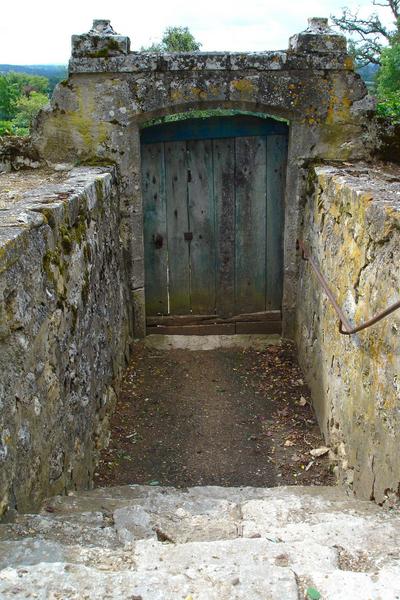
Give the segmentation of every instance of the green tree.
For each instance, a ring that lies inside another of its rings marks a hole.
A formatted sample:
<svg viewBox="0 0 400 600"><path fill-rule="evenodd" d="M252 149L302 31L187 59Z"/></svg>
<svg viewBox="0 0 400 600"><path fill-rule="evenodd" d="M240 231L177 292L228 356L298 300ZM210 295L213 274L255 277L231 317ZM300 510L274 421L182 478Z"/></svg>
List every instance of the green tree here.
<svg viewBox="0 0 400 600"><path fill-rule="evenodd" d="M384 95L388 93L396 92L400 92L400 43L395 43L393 45L383 49L381 55L381 67L377 75L378 91L380 95Z"/></svg>
<svg viewBox="0 0 400 600"><path fill-rule="evenodd" d="M33 120L43 106L47 104L49 100L47 95L42 93L33 91L29 96L21 96L16 103L16 113L14 118L12 121L13 130L18 135L27 135Z"/></svg>
<svg viewBox="0 0 400 600"><path fill-rule="evenodd" d="M0 119L5 120L11 120L16 116L19 99L24 97L28 98L33 94L47 95L49 82L47 78L45 77L23 73L10 72L5 74L0 74ZM37 99L32 102L34 105Z"/></svg>
<svg viewBox="0 0 400 600"><path fill-rule="evenodd" d="M47 94L49 90L49 82L47 78L43 76L36 75L32 75L27 73L19 72L12 72L12 71L7 74L8 80L11 85L15 85L18 89L21 95L28 95L32 92L38 92L43 94Z"/></svg>
<svg viewBox="0 0 400 600"><path fill-rule="evenodd" d="M355 58L357 65L361 67L370 63L380 65L382 51L385 46L400 42L400 0L372 0L372 5L387 8L388 17L393 19L393 27L388 27L384 24L376 13L372 13L368 18L360 18L357 12L353 13L350 9L344 8L341 17L331 16L332 21L345 33L349 34L351 38L349 42L349 49Z"/></svg>
<svg viewBox="0 0 400 600"><path fill-rule="evenodd" d="M396 43L384 49L381 54L381 67L377 76L377 89L378 99L377 110L378 114L389 118L395 122L400 122L400 43Z"/></svg>
<svg viewBox="0 0 400 600"><path fill-rule="evenodd" d="M28 135L30 126L33 119L39 111L48 101L48 94L49 82L46 77L20 72L10 72L4 74L0 74L0 135Z"/></svg>
<svg viewBox="0 0 400 600"><path fill-rule="evenodd" d="M18 85L10 81L8 75L0 75L0 119L5 120L11 120L15 113L15 108L20 92Z"/></svg>
<svg viewBox="0 0 400 600"><path fill-rule="evenodd" d="M141 48L142 51L156 52L160 53L165 52L190 52L199 51L202 44L196 40L188 28L189 27L171 27L166 28L162 37L161 42L152 44L152 45L146 48Z"/></svg>

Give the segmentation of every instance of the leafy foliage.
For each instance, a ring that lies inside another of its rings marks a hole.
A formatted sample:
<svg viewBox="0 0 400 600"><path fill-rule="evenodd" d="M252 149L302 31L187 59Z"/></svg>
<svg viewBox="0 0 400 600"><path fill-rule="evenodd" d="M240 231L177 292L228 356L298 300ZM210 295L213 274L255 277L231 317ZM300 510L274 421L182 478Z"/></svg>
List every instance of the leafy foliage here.
<svg viewBox="0 0 400 600"><path fill-rule="evenodd" d="M355 58L358 66L363 66L370 63L381 65L381 56L382 50L385 44L391 44L397 40L400 40L400 0L372 0L373 5L387 8L393 20L393 27L392 29L383 24L377 13L372 13L368 18L360 18L357 12L352 12L349 8L344 8L341 17L331 16L332 21L344 32L353 36L349 44L349 49Z"/></svg>
<svg viewBox="0 0 400 600"><path fill-rule="evenodd" d="M358 13L352 13L348 8L344 8L341 17L332 17L333 22L344 32L353 36L349 41L349 51L354 57L360 73L364 78L368 77L367 82L368 88L378 95L377 114L389 118L396 123L400 122L400 0L372 0L372 5L387 8L390 15L393 19L393 29L385 26L377 14L373 13L367 18L359 18ZM372 67L378 70L371 81Z"/></svg>
<svg viewBox="0 0 400 600"><path fill-rule="evenodd" d="M399 91L388 94L384 97L379 99L377 106L377 113L382 116L388 118L395 123L400 123L400 89Z"/></svg>
<svg viewBox="0 0 400 600"><path fill-rule="evenodd" d="M18 99L20 93L17 85L8 78L8 76L0 76L0 119L7 120L11 120L14 114L15 110L16 103Z"/></svg>
<svg viewBox="0 0 400 600"><path fill-rule="evenodd" d="M48 103L48 95L38 92L33 92L28 96L21 96L18 100L16 106L16 114L12 122L16 135L27 135L31 124L34 118L38 113L42 107Z"/></svg>
<svg viewBox="0 0 400 600"><path fill-rule="evenodd" d="M48 91L49 83L46 77L21 73L9 72L0 76L0 135L27 135L32 121L41 108L48 103Z"/></svg>
<svg viewBox="0 0 400 600"><path fill-rule="evenodd" d="M18 65L0 64L0 74L4 74L12 72L15 73L22 73L29 76L32 75L37 75L46 78L48 81L48 94L52 93L56 84L67 77L67 68L63 65Z"/></svg>
<svg viewBox="0 0 400 600"><path fill-rule="evenodd" d="M12 123L11 121L0 120L0 136L8 135L12 135L13 134L13 130Z"/></svg>
<svg viewBox="0 0 400 600"><path fill-rule="evenodd" d="M386 48L382 51L381 58L381 67L377 76L377 85L378 101L377 110L378 114L389 118L396 123L400 123L400 43L394 43L393 45Z"/></svg>
<svg viewBox="0 0 400 600"><path fill-rule="evenodd" d="M160 43L154 43L149 47L140 49L143 51L158 52L158 53L167 52L190 52L199 51L201 47L201 43L197 41L187 27L171 27L166 28L164 32Z"/></svg>
<svg viewBox="0 0 400 600"><path fill-rule="evenodd" d="M400 91L400 43L395 43L395 44L384 49L381 54L381 67L377 76L378 88L378 92L381 97L387 94L395 93Z"/></svg>

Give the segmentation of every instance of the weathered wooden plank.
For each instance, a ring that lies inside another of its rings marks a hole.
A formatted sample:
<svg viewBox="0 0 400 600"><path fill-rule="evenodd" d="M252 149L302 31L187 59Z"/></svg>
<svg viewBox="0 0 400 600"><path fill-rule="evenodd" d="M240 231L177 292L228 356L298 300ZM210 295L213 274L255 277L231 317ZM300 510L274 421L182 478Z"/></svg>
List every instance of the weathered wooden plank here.
<svg viewBox="0 0 400 600"><path fill-rule="evenodd" d="M236 280L235 284L236 312L260 311L265 309L265 293L266 289L265 266L266 239L266 137L243 137L236 139L236 164L235 168L236 200L236 233L235 256Z"/></svg>
<svg viewBox="0 0 400 600"><path fill-rule="evenodd" d="M262 322L236 322L236 334L251 333L276 334L281 334L282 328L280 321L266 321Z"/></svg>
<svg viewBox="0 0 400 600"><path fill-rule="evenodd" d="M215 222L213 182L212 145L211 140L200 140L187 142L188 195L189 224L192 235L190 246L191 308L194 313L203 313L207 314L215 312Z"/></svg>
<svg viewBox="0 0 400 600"><path fill-rule="evenodd" d="M287 136L272 135L267 137L267 239L266 262L267 291L266 296L266 309L281 307L282 299L283 271L283 240L284 218L284 194L287 148Z"/></svg>
<svg viewBox="0 0 400 600"><path fill-rule="evenodd" d="M272 321L281 321L282 316L280 311L265 311L267 312L246 313L238 315L231 317L230 321L241 322L239 321L250 322L254 322L259 321L257 322Z"/></svg>
<svg viewBox="0 0 400 600"><path fill-rule="evenodd" d="M145 285L146 307L146 315L168 314L167 264L168 254L167 242L166 219L165 177L164 168L164 148L162 143L146 145L141 147L142 157L142 177L144 224Z"/></svg>
<svg viewBox="0 0 400 600"><path fill-rule="evenodd" d="M184 238L184 233L189 230L187 195L186 142L173 142L164 144L165 160L165 183L167 202L168 259L169 269L169 301L171 314L185 314L190 313L190 281L189 248L188 243Z"/></svg>
<svg viewBox="0 0 400 600"><path fill-rule="evenodd" d="M216 313L222 316L227 317L234 314L235 310L235 184L234 180L235 164L235 143L234 138L213 140L214 191L216 227L215 232L216 258Z"/></svg>
<svg viewBox="0 0 400 600"><path fill-rule="evenodd" d="M177 326L147 326L146 331L147 335L153 334L172 335L231 335L235 334L235 324L225 323L220 324L187 325Z"/></svg>
<svg viewBox="0 0 400 600"><path fill-rule="evenodd" d="M242 314L226 318L224 318L218 315L181 315L159 316L147 317L146 322L148 326L161 325L169 326L176 325L186 325L206 323L221 323L250 322L281 321L281 311L266 311L268 312Z"/></svg>
<svg viewBox="0 0 400 600"><path fill-rule="evenodd" d="M146 319L146 323L148 326L161 325L169 326L176 325L191 325L195 324L212 322L213 323L218 321L219 317L216 315L171 315L169 316L149 317Z"/></svg>

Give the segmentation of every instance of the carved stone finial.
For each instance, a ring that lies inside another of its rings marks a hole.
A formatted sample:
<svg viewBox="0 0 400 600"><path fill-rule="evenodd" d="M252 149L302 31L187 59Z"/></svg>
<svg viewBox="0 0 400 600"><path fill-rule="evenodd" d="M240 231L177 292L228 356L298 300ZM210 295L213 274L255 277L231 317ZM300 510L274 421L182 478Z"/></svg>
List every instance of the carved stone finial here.
<svg viewBox="0 0 400 600"><path fill-rule="evenodd" d="M319 35L328 34L334 34L333 30L329 26L328 18L314 17L308 19L308 25L307 32Z"/></svg>
<svg viewBox="0 0 400 600"><path fill-rule="evenodd" d="M93 19L93 24L91 30L88 32L90 33L98 35L118 35L114 30L110 23L110 20L99 19L95 19L94 21Z"/></svg>
<svg viewBox="0 0 400 600"><path fill-rule="evenodd" d="M130 49L130 41L128 37L117 34L111 25L110 20L102 19L95 19L91 28L88 33L72 36L72 55L73 59L82 58L98 58L107 59L115 56L128 54Z"/></svg>
<svg viewBox="0 0 400 600"><path fill-rule="evenodd" d="M308 26L306 30L291 37L289 41L289 49L296 52L303 53L338 54L345 54L347 49L346 38L342 35L335 32L329 27L328 18L319 17L308 18Z"/></svg>

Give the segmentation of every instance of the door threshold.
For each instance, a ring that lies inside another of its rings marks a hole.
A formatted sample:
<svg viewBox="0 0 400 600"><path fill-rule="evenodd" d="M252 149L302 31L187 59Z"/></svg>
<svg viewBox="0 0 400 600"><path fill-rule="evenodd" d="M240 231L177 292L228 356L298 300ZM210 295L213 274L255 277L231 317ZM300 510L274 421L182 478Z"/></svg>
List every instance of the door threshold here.
<svg viewBox="0 0 400 600"><path fill-rule="evenodd" d="M151 316L147 317L146 322L146 329L147 335L154 334L179 335L191 335L195 336L206 335L225 335L248 334L281 334L282 328L281 310L271 310L254 313L245 313L223 318L217 315L199 315L193 314L185 315Z"/></svg>
<svg viewBox="0 0 400 600"><path fill-rule="evenodd" d="M145 341L146 346L152 348L162 350L180 349L196 351L234 348L241 349L252 348L258 350L262 350L271 345L281 345L281 335L277 334L263 334L207 335L180 335L158 334L151 334L146 336Z"/></svg>

